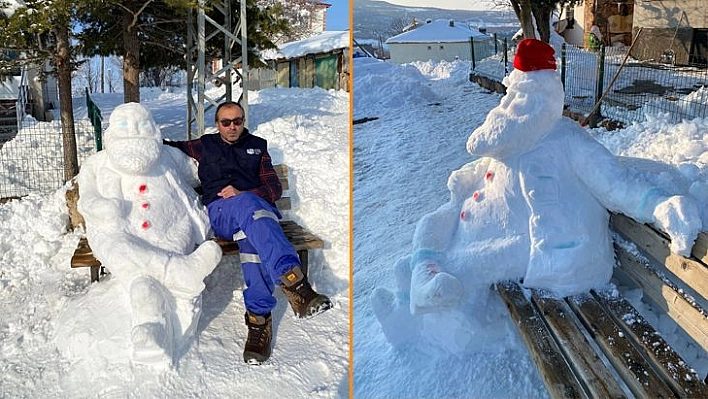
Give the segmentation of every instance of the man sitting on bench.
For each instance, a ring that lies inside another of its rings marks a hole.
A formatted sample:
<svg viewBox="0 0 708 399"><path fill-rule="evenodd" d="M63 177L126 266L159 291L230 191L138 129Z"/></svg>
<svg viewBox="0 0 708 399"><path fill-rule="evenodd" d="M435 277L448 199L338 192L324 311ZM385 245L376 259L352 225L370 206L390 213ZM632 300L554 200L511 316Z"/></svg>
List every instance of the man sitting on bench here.
<svg viewBox="0 0 708 399"><path fill-rule="evenodd" d="M199 162L198 172L203 190L202 202L207 206L210 222L215 233L222 238L238 241L243 274L247 289L243 292L246 309L245 320L249 330L244 352L244 361L250 364L260 364L270 357L272 332L271 311L277 303L273 293L275 282L278 282L298 317L309 317L329 309L332 305L329 298L314 291L302 271L297 253L285 236L278 222L281 216L274 203L282 195L282 188L272 165L265 140L250 134L244 123L244 111L240 104L233 102L224 102L217 107L215 117L218 134L208 134L194 140L183 142L165 142L165 144L176 147Z"/></svg>

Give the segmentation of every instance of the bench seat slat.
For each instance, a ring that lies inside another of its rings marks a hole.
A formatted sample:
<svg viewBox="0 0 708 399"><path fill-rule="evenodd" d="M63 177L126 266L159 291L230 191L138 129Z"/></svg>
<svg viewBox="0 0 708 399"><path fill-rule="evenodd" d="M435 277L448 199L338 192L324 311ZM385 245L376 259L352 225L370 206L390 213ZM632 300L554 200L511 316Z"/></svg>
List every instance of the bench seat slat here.
<svg viewBox="0 0 708 399"><path fill-rule="evenodd" d="M622 389L590 344L572 317L572 311L567 303L563 300L545 297L537 290L532 290L532 301L544 316L546 322L563 352L564 356L573 369L587 391L590 398L620 398L626 396Z"/></svg>
<svg viewBox="0 0 708 399"><path fill-rule="evenodd" d="M634 395L638 397L663 397L667 398L675 396L671 389L667 386L640 353L634 347L627 336L613 321L612 317L606 313L597 301L589 293L566 298L571 307L595 341Z"/></svg>
<svg viewBox="0 0 708 399"><path fill-rule="evenodd" d="M661 374L677 395L681 397L698 398L708 398L708 391L700 378L671 347L660 335L637 311L627 300L621 297L613 297L605 293L599 293L592 290L592 295L613 318L616 323L622 326L626 334L630 335L635 343L639 344L646 355L651 360L653 365Z"/></svg>
<svg viewBox="0 0 708 399"><path fill-rule="evenodd" d="M575 377L570 367L566 362L560 349L543 321L541 316L524 295L521 289L515 282L504 282L496 285L497 290L509 310L510 314L527 346L551 397L576 398L584 397L582 387Z"/></svg>

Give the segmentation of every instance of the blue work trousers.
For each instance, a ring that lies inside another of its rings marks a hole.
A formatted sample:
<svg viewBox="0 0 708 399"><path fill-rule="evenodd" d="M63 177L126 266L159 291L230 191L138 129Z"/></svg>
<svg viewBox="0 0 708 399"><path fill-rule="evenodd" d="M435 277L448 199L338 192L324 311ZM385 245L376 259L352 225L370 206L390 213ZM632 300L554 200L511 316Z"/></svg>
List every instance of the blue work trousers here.
<svg viewBox="0 0 708 399"><path fill-rule="evenodd" d="M297 252L285 236L278 221L281 216L277 208L253 193L246 192L236 196L211 202L207 207L211 225L216 235L226 239L232 239L238 242L244 280L247 288L244 292L245 307L250 312L257 315L265 315L275 307L277 301L273 295L274 285L280 283L280 276L300 264Z"/></svg>

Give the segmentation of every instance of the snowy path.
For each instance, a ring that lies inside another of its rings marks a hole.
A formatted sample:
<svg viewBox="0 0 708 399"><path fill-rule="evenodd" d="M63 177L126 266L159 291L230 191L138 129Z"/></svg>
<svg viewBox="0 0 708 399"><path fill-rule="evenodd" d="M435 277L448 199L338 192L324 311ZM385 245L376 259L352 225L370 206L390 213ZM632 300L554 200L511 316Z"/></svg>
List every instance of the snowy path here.
<svg viewBox="0 0 708 399"><path fill-rule="evenodd" d="M386 86L387 82L375 81L376 72L364 68L382 68L382 66L356 64L355 84L355 118L367 116L380 119L354 126L354 216L356 221L354 231L354 346L355 398L406 397L546 397L546 391L525 349L519 341L518 349L501 352L493 348L486 353L453 357L443 353L425 353L413 350L394 351L386 341L371 309L369 297L373 289L381 286L393 289L392 266L397 258L410 253L416 220L449 200L446 182L450 172L472 160L465 150L465 143L471 129L481 124L489 109L498 103L499 98L466 81L467 69L441 63L435 71L426 71L427 63L420 66L428 78L421 82L411 78L410 87L399 78L407 73L392 72L391 87ZM391 108L387 96L395 98L403 91L411 93L405 104ZM448 77L445 68L452 68L452 78L437 80L435 76ZM371 80L356 80L368 73L372 74Z"/></svg>

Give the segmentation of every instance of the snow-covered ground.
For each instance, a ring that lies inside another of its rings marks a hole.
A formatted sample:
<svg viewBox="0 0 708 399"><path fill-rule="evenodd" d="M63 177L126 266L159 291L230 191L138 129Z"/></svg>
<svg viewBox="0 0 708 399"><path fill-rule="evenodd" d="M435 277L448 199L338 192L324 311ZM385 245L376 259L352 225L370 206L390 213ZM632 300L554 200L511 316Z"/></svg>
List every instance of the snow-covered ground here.
<svg viewBox="0 0 708 399"><path fill-rule="evenodd" d="M400 65L360 58L354 61L354 119L367 122L354 125L354 336L354 397L359 398L404 397L469 397L474 398L547 397L546 391L524 346L513 328L502 326L501 334L509 335L502 344L485 346L472 353L455 352L454 348L412 347L393 349L384 336L371 306L370 296L377 287L394 288L394 264L397 259L412 252L412 239L417 221L448 201L450 195L446 185L449 174L472 160L465 147L470 132L482 124L488 112L499 104L501 95L484 90L468 81L469 62L422 62ZM597 130L589 132L616 154L654 159L679 167L685 179L693 183L705 221L706 196L699 194L706 180L705 154L708 150L705 120L700 119L671 125L667 116L649 116L649 122L631 125L624 130L611 132ZM670 329L664 336L702 376L708 371L708 357L705 351L685 341ZM638 307L641 292L634 291L624 293ZM482 312L507 312L493 301ZM664 319L654 325L664 324Z"/></svg>
<svg viewBox="0 0 708 399"><path fill-rule="evenodd" d="M349 334L349 92L315 89L278 89L249 92L248 126L253 133L267 139L274 163L286 163L289 167L293 210L288 212L290 217L325 240L325 250L310 251L310 275L315 289L332 297L334 308L312 319L300 320L293 315L281 293L277 292L279 303L274 313L274 343L271 361L258 367L243 364L242 353L247 332L243 318L243 282L237 257L225 257L206 281L202 315L196 339L179 358L176 367L163 371L129 363L129 339L125 330L80 329L94 345L79 351L80 355L69 357L57 348L57 335L78 317L67 309L83 309L99 321L95 325L112 326L114 320L126 319L126 310L117 281L108 276L98 283L90 284L87 269L70 269L69 261L81 233L66 231L67 213L63 189L52 192L38 192L0 206L0 397L214 397L348 397ZM170 92L146 89L141 92L141 103L151 111L164 136L174 140L185 140L186 95L184 91ZM112 109L122 102L122 93L92 95L107 121ZM60 132L55 124L47 124L43 140L61 148ZM90 136L78 137L80 151L90 151L94 143ZM77 99L75 111L78 118L87 116L83 99ZM213 126L213 110L207 113L207 126ZM211 89L210 96L218 98L218 89ZM108 354L105 348L125 348ZM2 151L15 148L9 142ZM24 140L22 131L15 140Z"/></svg>

